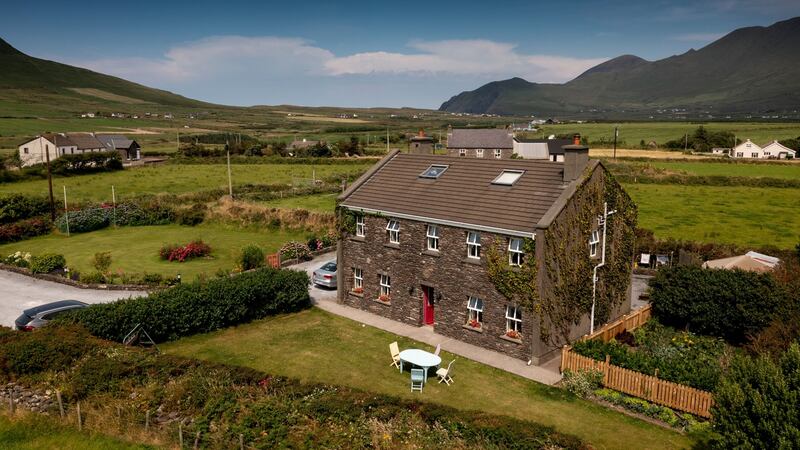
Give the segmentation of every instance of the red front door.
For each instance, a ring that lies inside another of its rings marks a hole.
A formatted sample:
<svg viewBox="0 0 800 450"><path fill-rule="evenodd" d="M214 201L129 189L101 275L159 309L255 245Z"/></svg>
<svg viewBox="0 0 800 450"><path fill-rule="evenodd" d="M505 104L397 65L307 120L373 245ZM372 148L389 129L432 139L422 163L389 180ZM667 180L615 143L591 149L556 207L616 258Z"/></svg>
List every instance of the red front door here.
<svg viewBox="0 0 800 450"><path fill-rule="evenodd" d="M434 304L433 306L434 297L433 299L434 289L427 286L422 286L423 296L423 320L424 324L429 325L434 325Z"/></svg>

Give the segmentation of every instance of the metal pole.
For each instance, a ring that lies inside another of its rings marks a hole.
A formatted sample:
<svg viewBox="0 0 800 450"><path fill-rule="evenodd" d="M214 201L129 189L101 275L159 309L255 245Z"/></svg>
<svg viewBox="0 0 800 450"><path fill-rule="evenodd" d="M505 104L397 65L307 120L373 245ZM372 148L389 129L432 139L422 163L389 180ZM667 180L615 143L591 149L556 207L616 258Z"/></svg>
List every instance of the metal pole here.
<svg viewBox="0 0 800 450"><path fill-rule="evenodd" d="M65 219L67 236L69 237L70 236L69 223L68 211L67 196L66 191L66 187L64 184L63 189L64 199Z"/></svg>

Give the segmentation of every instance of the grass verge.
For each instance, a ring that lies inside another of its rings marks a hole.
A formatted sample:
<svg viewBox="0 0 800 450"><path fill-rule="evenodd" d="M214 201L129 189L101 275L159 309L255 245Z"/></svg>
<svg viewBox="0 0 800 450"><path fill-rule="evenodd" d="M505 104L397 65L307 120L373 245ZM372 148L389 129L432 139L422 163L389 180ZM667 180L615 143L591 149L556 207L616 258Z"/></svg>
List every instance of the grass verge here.
<svg viewBox="0 0 800 450"><path fill-rule="evenodd" d="M20 413L12 416L5 414L0 414L0 448L7 450L59 449L66 450L115 450L152 449L157 447L134 444L92 432L80 432L76 429L56 422L56 420L31 413L25 414Z"/></svg>

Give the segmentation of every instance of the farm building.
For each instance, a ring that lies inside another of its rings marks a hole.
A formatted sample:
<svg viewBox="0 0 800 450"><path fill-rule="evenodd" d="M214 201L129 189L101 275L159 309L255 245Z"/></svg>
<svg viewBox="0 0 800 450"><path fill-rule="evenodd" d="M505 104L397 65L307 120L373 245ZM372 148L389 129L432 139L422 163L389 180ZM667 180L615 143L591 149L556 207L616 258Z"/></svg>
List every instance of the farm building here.
<svg viewBox="0 0 800 450"><path fill-rule="evenodd" d="M339 197L338 219L342 235L338 245L338 302L412 325L432 327L436 333L538 364L548 360L561 345L588 332L594 304L596 325L630 311L629 289L636 209L629 197L599 161L588 159L588 148L576 144L564 147L564 161L476 158L391 152ZM598 270L595 303L593 297L593 271ZM605 207L614 214L605 217Z"/></svg>
<svg viewBox="0 0 800 450"><path fill-rule="evenodd" d="M128 139L121 135L105 135L90 133L50 133L38 136L19 145L18 150L20 159L23 167L45 163L48 155L51 161L61 156L75 154L110 151L119 151L123 160L132 160L140 158L140 148L137 142Z"/></svg>

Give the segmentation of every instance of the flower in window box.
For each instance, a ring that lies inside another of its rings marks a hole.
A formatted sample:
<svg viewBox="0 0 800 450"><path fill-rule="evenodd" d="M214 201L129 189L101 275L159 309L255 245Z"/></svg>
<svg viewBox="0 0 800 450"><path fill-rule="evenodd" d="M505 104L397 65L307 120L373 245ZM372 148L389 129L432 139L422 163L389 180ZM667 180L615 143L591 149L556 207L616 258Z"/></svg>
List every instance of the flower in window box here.
<svg viewBox="0 0 800 450"><path fill-rule="evenodd" d="M510 338L515 339L521 339L521 335L518 331L514 330L508 330L505 335Z"/></svg>
<svg viewBox="0 0 800 450"><path fill-rule="evenodd" d="M389 303L391 298L390 297L389 295L383 294L378 297L378 300L385 303Z"/></svg>
<svg viewBox="0 0 800 450"><path fill-rule="evenodd" d="M358 294L362 294L363 292L363 287L354 287L352 290L352 292Z"/></svg>
<svg viewBox="0 0 800 450"><path fill-rule="evenodd" d="M477 320L473 319L469 321L468 324L470 327L478 329L482 327L482 324Z"/></svg>

